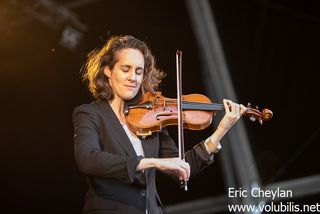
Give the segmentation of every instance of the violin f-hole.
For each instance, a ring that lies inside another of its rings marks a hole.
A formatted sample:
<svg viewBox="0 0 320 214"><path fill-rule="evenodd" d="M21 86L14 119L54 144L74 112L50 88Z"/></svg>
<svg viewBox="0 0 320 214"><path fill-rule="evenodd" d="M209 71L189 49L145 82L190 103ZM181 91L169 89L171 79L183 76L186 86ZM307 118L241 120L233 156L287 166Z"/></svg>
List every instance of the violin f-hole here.
<svg viewBox="0 0 320 214"><path fill-rule="evenodd" d="M160 118L158 118L164 116L165 117L172 116L173 112L171 110L170 112L166 112L158 114L156 117L156 118L159 122Z"/></svg>

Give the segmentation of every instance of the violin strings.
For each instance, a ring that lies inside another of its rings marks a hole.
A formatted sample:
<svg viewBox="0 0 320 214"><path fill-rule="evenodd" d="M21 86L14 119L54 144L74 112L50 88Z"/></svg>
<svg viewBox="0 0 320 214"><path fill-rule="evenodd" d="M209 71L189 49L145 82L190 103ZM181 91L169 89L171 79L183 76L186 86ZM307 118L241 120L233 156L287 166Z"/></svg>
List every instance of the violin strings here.
<svg viewBox="0 0 320 214"><path fill-rule="evenodd" d="M224 108L225 107L221 104L213 103L209 103L195 102L183 101L182 104L183 109L196 110L223 110ZM166 104L164 107L168 107L171 105L176 105L177 103L178 102L174 99L166 99L164 100L156 100L155 103L156 106L160 106Z"/></svg>

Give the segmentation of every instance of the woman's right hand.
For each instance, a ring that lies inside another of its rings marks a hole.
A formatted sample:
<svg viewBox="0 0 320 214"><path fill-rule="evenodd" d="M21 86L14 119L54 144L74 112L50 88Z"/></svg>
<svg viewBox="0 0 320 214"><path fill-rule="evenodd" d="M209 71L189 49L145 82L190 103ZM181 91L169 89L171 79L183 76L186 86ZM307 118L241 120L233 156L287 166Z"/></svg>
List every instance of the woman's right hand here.
<svg viewBox="0 0 320 214"><path fill-rule="evenodd" d="M143 159L142 159L137 167L137 171L141 171L148 168L154 167L159 170L163 172L175 175L181 179L182 180L186 181L189 179L190 175L190 165L186 161L182 160L179 158L145 158Z"/></svg>

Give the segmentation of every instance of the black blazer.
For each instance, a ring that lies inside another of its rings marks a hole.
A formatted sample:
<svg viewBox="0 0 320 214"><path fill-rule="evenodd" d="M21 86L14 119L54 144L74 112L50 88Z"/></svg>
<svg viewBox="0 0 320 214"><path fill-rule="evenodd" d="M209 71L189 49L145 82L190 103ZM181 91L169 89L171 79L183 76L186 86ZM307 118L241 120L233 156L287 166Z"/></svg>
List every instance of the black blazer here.
<svg viewBox="0 0 320 214"><path fill-rule="evenodd" d="M155 178L155 169L153 168L137 173L136 168L142 158L137 156L133 147L127 135L108 102L104 101L97 101L90 104L82 105L76 108L73 113L74 131L74 147L75 157L79 170L86 175L87 182L89 186L83 211L85 213L145 213L146 208L150 214L157 213L161 213L161 203L156 189ZM146 158L153 157L178 157L178 152L175 144L164 129L159 133L154 133L150 136L142 140L143 147ZM188 151L185 158L190 164L192 174L197 173L213 162L213 155L206 152L203 141L195 146L192 150Z"/></svg>

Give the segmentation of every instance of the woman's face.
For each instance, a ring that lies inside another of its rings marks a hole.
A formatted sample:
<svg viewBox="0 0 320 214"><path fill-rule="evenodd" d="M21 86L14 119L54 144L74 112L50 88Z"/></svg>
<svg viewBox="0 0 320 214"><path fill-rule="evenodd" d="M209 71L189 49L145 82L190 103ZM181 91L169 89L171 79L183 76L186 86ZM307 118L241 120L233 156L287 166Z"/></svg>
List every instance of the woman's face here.
<svg viewBox="0 0 320 214"><path fill-rule="evenodd" d="M129 100L136 96L140 88L143 79L144 69L144 58L142 54L139 50L135 49L121 49L117 54L117 61L112 70L107 67L104 69L104 73L109 79L110 86L112 87L114 94L114 99Z"/></svg>

